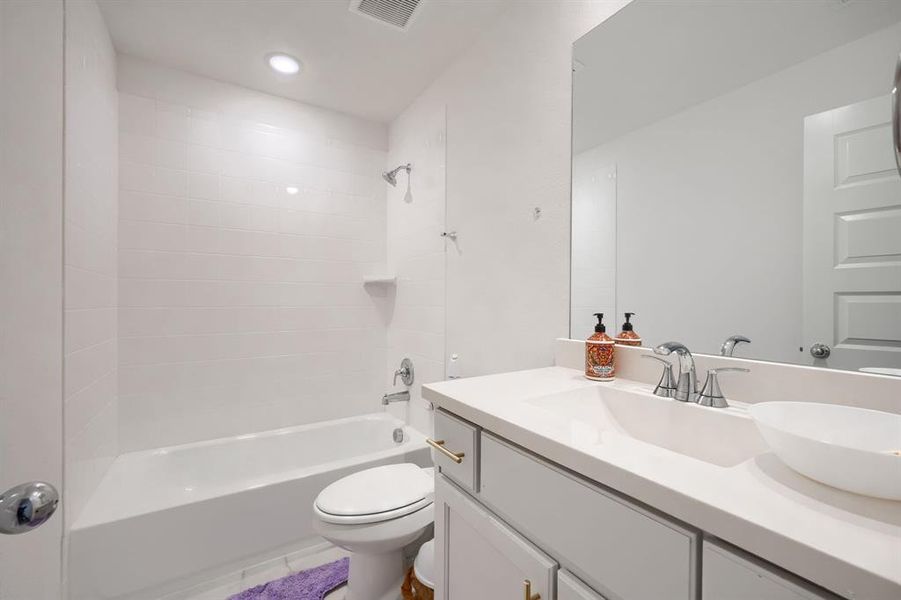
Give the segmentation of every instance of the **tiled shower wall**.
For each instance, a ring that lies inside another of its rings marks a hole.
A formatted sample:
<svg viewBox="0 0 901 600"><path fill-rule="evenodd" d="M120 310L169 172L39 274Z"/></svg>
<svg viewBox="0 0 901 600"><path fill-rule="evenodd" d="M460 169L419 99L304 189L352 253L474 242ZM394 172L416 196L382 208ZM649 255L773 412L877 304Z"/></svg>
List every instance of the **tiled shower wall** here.
<svg viewBox="0 0 901 600"><path fill-rule="evenodd" d="M390 125L389 168L410 162L413 168L409 177L403 172L398 175L398 185L388 191L387 216L388 269L397 277L393 316L388 329L388 346L387 385L391 386L393 373L405 356L414 362L415 377L408 411L409 423L421 432L431 431L431 419L425 402L421 399L421 384L444 380L445 371L445 252L459 252L460 244L441 235L445 231L446 159L446 120L444 106L409 111ZM394 406L391 411L401 411L402 407ZM397 389L403 389L399 379Z"/></svg>
<svg viewBox="0 0 901 600"><path fill-rule="evenodd" d="M98 7L93 0L69 0L66 4L65 175L65 255L64 333L66 514L69 519L75 519L118 452L117 383L117 169L117 125L116 56Z"/></svg>
<svg viewBox="0 0 901 600"><path fill-rule="evenodd" d="M387 134L384 126L120 56L119 335L120 435L122 451L136 450L378 411L384 382L387 306L363 287L363 276L385 270L385 183L379 178L386 160Z"/></svg>

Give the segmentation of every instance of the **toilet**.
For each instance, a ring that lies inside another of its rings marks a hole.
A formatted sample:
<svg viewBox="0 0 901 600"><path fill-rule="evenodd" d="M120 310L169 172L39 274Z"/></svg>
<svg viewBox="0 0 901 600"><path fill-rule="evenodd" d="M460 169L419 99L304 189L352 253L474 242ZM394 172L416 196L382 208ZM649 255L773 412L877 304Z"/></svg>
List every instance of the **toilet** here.
<svg viewBox="0 0 901 600"><path fill-rule="evenodd" d="M318 534L330 542L351 552L350 567L346 600L396 600L404 571L404 548L422 536L433 523L434 473L432 468L425 469L409 462L377 467L358 472L338 480L321 491L314 503L314 527Z"/></svg>

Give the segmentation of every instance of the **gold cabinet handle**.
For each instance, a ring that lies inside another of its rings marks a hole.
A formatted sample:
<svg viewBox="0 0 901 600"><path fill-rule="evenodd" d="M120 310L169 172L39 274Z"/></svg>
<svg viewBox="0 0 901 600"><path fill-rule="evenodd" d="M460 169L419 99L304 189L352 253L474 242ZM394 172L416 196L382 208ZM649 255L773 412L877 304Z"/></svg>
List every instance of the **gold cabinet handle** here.
<svg viewBox="0 0 901 600"><path fill-rule="evenodd" d="M444 447L445 441L443 440L434 440L427 437L426 441L428 445L437 450L453 461L458 464L461 463L465 454L462 452L454 453Z"/></svg>
<svg viewBox="0 0 901 600"><path fill-rule="evenodd" d="M524 582L524 600L540 600L541 598L540 593L532 593L531 589L531 585L532 585L530 580L526 579Z"/></svg>

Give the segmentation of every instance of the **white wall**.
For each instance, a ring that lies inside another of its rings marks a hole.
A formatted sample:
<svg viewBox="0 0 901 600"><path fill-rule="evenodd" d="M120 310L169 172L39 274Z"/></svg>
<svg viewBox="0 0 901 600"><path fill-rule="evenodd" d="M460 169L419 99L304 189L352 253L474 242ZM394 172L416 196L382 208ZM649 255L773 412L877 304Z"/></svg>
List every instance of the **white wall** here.
<svg viewBox="0 0 901 600"><path fill-rule="evenodd" d="M58 0L7 0L0 3L0 491L26 481L41 479L62 490L63 307L62 303L63 94L63 3ZM54 600L60 598L62 510L40 528L25 535L0 535L0 597L4 600Z"/></svg>
<svg viewBox="0 0 901 600"><path fill-rule="evenodd" d="M377 411L384 388L386 321L384 306L363 290L362 276L385 268L385 184L379 176L386 159L387 127L121 56L118 86L121 94L119 285L120 434L123 451L154 447ZM297 195L286 193L289 186L300 188Z"/></svg>
<svg viewBox="0 0 901 600"><path fill-rule="evenodd" d="M726 336L737 333L751 337L753 344L738 346L737 355L796 362L801 356L801 282L803 161L803 117L887 93L898 54L901 23L818 56L579 155L573 165L617 165L617 311L637 311L636 329L649 345L676 338L697 352L716 353Z"/></svg>
<svg viewBox="0 0 901 600"><path fill-rule="evenodd" d="M388 169L409 162L413 168L408 180L406 173L398 174L398 187L388 187L387 202L387 238L388 270L397 276L396 290L392 293L393 310L388 329L387 376L387 389L391 389L393 374L405 356L413 360L415 376L409 408L393 405L390 410L399 416L406 416L413 427L427 433L431 431L431 419L426 404L421 398L421 384L445 379L445 246L453 253L453 243L440 236L445 231L446 157L446 127L444 106L425 106L423 114L411 109L393 123L390 130ZM399 379L395 390L405 389Z"/></svg>
<svg viewBox="0 0 901 600"><path fill-rule="evenodd" d="M118 452L117 352L117 230L118 196L117 189L118 133L116 77L116 56L102 17L94 0L67 0L66 5L65 271L65 428L67 517L74 520Z"/></svg>
<svg viewBox="0 0 901 600"><path fill-rule="evenodd" d="M459 353L465 376L552 364L552 339L569 333L569 290L571 54L573 42L627 2L550 2L529 0L512 3L509 9L408 108L398 122L413 114L428 115L447 106L447 228L459 232L458 243L447 259L447 353ZM541 207L542 217L534 219L533 208Z"/></svg>

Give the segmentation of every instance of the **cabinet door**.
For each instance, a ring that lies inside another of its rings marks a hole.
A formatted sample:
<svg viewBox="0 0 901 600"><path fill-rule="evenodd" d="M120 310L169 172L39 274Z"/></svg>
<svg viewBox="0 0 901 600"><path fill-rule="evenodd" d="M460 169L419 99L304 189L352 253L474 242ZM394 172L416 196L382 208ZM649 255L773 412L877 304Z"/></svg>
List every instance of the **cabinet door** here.
<svg viewBox="0 0 901 600"><path fill-rule="evenodd" d="M442 474L436 478L435 515L436 551L436 600L523 600L526 596L526 587L530 586L533 600L553 600L556 571L556 563L456 487Z"/></svg>
<svg viewBox="0 0 901 600"><path fill-rule="evenodd" d="M569 572L565 570L558 571L557 586L557 600L605 600L605 599Z"/></svg>
<svg viewBox="0 0 901 600"><path fill-rule="evenodd" d="M705 540L703 544L702 571L702 600L838 600L838 597L824 590L820 590L800 579L786 572L780 572L776 568L743 553L731 549L720 543Z"/></svg>

